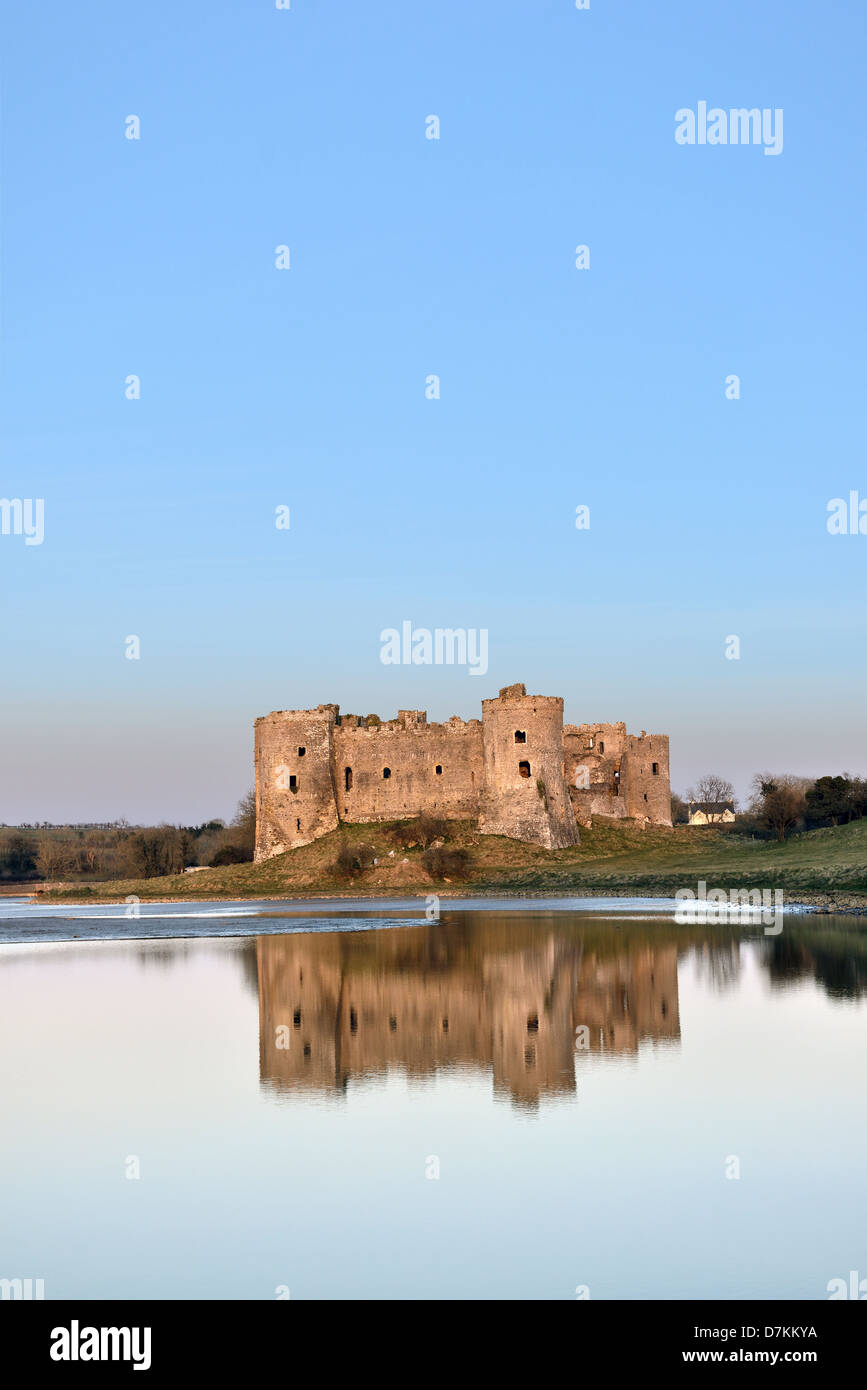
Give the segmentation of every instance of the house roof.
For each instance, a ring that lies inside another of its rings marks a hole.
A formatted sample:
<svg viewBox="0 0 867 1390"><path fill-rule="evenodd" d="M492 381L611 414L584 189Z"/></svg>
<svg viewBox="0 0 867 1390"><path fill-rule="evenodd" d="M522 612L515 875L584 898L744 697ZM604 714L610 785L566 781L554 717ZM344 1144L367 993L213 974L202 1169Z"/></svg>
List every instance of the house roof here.
<svg viewBox="0 0 867 1390"><path fill-rule="evenodd" d="M720 814L726 810L734 811L734 800L726 800L728 801L705 802L693 801L689 802L689 807L690 813L694 810L703 812L707 814L712 813Z"/></svg>

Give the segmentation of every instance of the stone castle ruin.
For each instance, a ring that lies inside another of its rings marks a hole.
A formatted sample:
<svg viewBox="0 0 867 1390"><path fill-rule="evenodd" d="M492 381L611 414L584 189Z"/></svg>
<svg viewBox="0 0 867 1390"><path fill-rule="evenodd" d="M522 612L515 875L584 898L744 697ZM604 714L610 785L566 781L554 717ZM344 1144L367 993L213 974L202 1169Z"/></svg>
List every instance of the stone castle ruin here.
<svg viewBox="0 0 867 1390"><path fill-rule="evenodd" d="M255 721L256 806L256 862L312 842L341 824L400 820L426 813L444 818L476 821L481 833L504 836L556 850L579 843L579 825L589 825L593 815L670 825L669 740L665 735L628 735L624 723L563 725L563 698L527 694L523 684L514 684L482 703L482 718L465 721L455 716L440 724L428 724L425 710L400 710L396 720L382 721L376 716L341 715L337 705L325 704L311 710L276 711Z"/></svg>

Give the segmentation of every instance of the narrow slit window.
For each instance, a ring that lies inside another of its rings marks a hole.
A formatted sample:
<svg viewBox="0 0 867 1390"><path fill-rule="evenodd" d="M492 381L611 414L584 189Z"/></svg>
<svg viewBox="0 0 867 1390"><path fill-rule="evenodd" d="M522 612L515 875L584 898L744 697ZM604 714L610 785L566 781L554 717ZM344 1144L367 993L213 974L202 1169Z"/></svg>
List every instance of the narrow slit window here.
<svg viewBox="0 0 867 1390"><path fill-rule="evenodd" d="M345 791L351 791L353 782L353 775L351 767L346 767L344 773Z"/></svg>
<svg viewBox="0 0 867 1390"><path fill-rule="evenodd" d="M290 791L296 791L298 788L298 779L296 775L292 774L289 778L289 787Z"/></svg>
<svg viewBox="0 0 867 1390"><path fill-rule="evenodd" d="M652 765L652 775L656 776L659 775L659 764L655 761Z"/></svg>
<svg viewBox="0 0 867 1390"><path fill-rule="evenodd" d="M604 741L600 740L598 745L600 753L604 753Z"/></svg>
<svg viewBox="0 0 867 1390"><path fill-rule="evenodd" d="M441 765L436 765L435 770L436 775L442 775L443 770Z"/></svg>

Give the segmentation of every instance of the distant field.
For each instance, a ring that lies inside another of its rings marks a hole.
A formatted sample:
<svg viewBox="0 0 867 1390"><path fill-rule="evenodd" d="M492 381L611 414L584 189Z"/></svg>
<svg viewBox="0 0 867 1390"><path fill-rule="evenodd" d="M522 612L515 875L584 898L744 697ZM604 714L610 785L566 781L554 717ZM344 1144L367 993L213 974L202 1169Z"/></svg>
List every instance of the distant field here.
<svg viewBox="0 0 867 1390"><path fill-rule="evenodd" d="M447 843L468 849L471 859L468 875L459 882L435 881L424 870L421 848L397 849L394 825L348 825L318 841L259 865L241 864L165 878L116 881L45 892L44 899L55 901L116 901L133 894L142 899L270 897L347 894L405 895L435 890L506 893L671 893L705 879L709 888L781 888L792 898L867 900L867 821L799 834L782 843L755 840L717 827L640 828L636 825L595 820L592 828L581 832L581 845L565 850L549 851L500 837L481 836L471 823L451 822ZM353 842L371 844L380 863L350 880L338 874L334 862L343 837Z"/></svg>

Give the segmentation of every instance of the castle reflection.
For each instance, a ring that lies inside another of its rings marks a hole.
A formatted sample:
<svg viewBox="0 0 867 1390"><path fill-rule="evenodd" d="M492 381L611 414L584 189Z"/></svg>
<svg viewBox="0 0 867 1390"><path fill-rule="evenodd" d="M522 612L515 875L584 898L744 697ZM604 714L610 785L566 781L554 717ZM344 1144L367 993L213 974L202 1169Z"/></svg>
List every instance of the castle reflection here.
<svg viewBox="0 0 867 1390"><path fill-rule="evenodd" d="M516 922L515 914L487 913L483 916L454 912L440 922L384 931L316 933L256 938L260 1016L260 1078L263 1086L277 1091L341 1092L349 1081L383 1075L391 1067L421 1079L445 1068L484 1070L492 1073L494 1090L517 1105L533 1107L544 1097L566 1096L575 1091L576 1030L585 1053L636 1054L641 1042L680 1042L676 940L638 939L606 931L568 929L550 913Z"/></svg>

